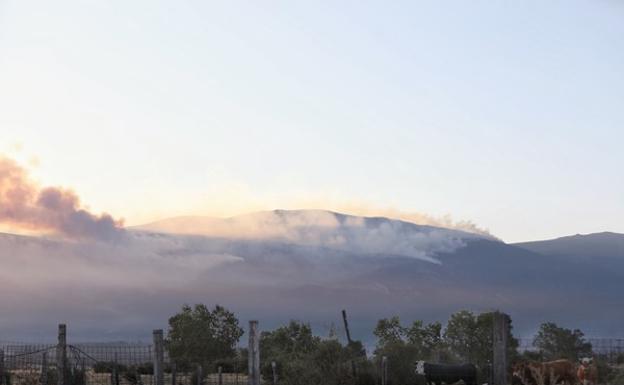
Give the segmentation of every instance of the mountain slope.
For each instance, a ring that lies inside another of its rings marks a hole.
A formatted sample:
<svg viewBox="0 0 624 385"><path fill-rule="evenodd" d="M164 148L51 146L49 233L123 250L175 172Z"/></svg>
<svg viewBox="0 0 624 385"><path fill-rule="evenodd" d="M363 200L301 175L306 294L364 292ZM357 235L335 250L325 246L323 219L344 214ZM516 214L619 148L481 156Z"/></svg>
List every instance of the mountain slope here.
<svg viewBox="0 0 624 385"><path fill-rule="evenodd" d="M624 279L623 259L602 258L600 264L586 258L541 254L516 246L462 232L379 218L361 218L326 212L267 212L233 220L244 223L255 231L230 237L221 232L208 235L175 234L134 229L126 233L122 241L115 243L84 241L79 242L0 234L0 305L8 310L0 320L0 333L18 339L47 331L54 333L55 323L69 322L73 337L91 340L103 339L148 338L150 330L165 326L166 320L185 303L221 304L235 311L243 323L249 319L260 319L263 328L271 328L293 319L309 321L319 333L340 322L340 309L349 309L354 335L370 341L376 320L398 314L405 320L445 321L451 313L463 309L479 311L500 309L513 315L515 333L529 335L544 321L553 321L568 327L581 328L590 335L624 335L624 301L621 295Z"/></svg>
<svg viewBox="0 0 624 385"><path fill-rule="evenodd" d="M584 235L579 234L550 240L518 243L514 245L528 250L545 255L549 255L591 257L609 257L624 258L624 234L608 232L597 233Z"/></svg>
<svg viewBox="0 0 624 385"><path fill-rule="evenodd" d="M181 217L164 220L132 228L133 230L159 232L173 234L189 234L223 238L247 240L269 240L301 245L321 246L334 249L365 254L386 254L407 256L437 262L431 255L442 252L451 252L464 246L466 240L486 238L485 236L461 231L430 226L418 225L408 222L380 217L361 217L320 210L273 210L222 219L199 217Z"/></svg>

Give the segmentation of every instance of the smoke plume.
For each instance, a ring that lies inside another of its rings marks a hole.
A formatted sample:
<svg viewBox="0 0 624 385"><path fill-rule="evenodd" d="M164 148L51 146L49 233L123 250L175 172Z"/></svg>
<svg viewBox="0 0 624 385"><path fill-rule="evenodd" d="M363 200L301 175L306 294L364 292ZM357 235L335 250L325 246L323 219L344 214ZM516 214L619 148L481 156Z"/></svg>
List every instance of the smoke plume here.
<svg viewBox="0 0 624 385"><path fill-rule="evenodd" d="M40 187L30 179L26 170L11 159L0 156L0 223L27 230L49 232L73 239L92 239L108 241L119 239L124 233L121 220L116 220L108 214L96 215L82 208L79 197L70 190L54 187Z"/></svg>

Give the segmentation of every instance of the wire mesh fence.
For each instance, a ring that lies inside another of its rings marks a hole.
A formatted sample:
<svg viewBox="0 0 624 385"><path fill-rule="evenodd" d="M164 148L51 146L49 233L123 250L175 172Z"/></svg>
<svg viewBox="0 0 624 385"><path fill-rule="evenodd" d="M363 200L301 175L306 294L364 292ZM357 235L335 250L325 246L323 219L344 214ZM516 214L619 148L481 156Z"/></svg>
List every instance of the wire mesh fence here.
<svg viewBox="0 0 624 385"><path fill-rule="evenodd" d="M64 383L68 385L154 385L154 353L152 345L123 343L115 344L89 343L83 344L67 345L64 354L65 358ZM57 385L59 376L59 360L63 353L56 344L38 344L0 343L0 385ZM221 369L217 367L179 369L173 365L165 349L164 358L164 385L239 385L247 384L247 376L243 372L244 366L235 364Z"/></svg>
<svg viewBox="0 0 624 385"><path fill-rule="evenodd" d="M624 339L620 338L587 338L586 341L590 343L592 347L592 351L594 355L603 359L610 364L624 364ZM528 352L536 352L539 350L533 343L535 338L518 338L519 345L518 348L519 353Z"/></svg>

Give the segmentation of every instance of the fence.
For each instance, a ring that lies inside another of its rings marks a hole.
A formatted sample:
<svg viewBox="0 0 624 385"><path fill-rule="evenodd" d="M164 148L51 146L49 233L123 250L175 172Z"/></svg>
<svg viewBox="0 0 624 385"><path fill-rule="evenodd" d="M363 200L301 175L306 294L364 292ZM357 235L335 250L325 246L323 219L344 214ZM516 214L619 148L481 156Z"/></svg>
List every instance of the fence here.
<svg viewBox="0 0 624 385"><path fill-rule="evenodd" d="M129 344L125 343L111 344L98 343L82 344L67 344L65 325L59 325L59 342L55 344L0 343L0 385L248 385L248 374L243 373L244 365L235 363L229 367L197 367L190 369L179 370L169 357L163 343L162 331L154 331L154 344ZM259 385L258 382L249 385Z"/></svg>
<svg viewBox="0 0 624 385"><path fill-rule="evenodd" d="M624 339L616 338L588 338L585 340L592 345L592 350L595 355L605 359L609 363L613 364L620 363L624 360ZM534 351L538 350L533 344L533 338L518 338L519 346L518 348L519 352Z"/></svg>
<svg viewBox="0 0 624 385"><path fill-rule="evenodd" d="M65 325L59 325L59 342L55 344L0 343L0 385L244 385L260 385L259 334L256 321L251 321L250 325L248 357L241 357L228 367L216 366L210 367L178 368L168 355L164 345L162 331L154 331L154 344L107 343L67 344ZM620 363L624 357L624 339L602 338L590 338L594 353L605 358L612 363ZM500 338L495 339L494 344L495 360L487 377L492 379L494 383L505 383L503 377L497 379L493 372L505 373L504 368L510 366L505 357L507 342L501 328ZM533 339L521 338L519 342L519 351L535 351ZM388 375L387 365L393 365L384 358L380 370L382 382L386 383ZM276 383L275 364L273 364L273 381L265 379L267 383ZM504 322L498 322L500 328L504 326Z"/></svg>

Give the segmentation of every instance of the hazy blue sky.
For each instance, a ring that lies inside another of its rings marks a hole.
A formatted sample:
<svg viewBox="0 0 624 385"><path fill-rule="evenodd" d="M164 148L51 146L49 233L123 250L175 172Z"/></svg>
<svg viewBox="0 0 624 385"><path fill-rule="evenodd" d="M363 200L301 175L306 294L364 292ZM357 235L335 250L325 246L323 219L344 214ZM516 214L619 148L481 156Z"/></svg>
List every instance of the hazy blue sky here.
<svg viewBox="0 0 624 385"><path fill-rule="evenodd" d="M470 219L508 241L543 238L580 232L624 231L624 151L624 2L616 1L342 1L18 1L0 0L0 152L24 163L41 183L73 187L92 209L108 211L132 224L164 216L184 214L224 215L265 208L368 206Z"/></svg>

